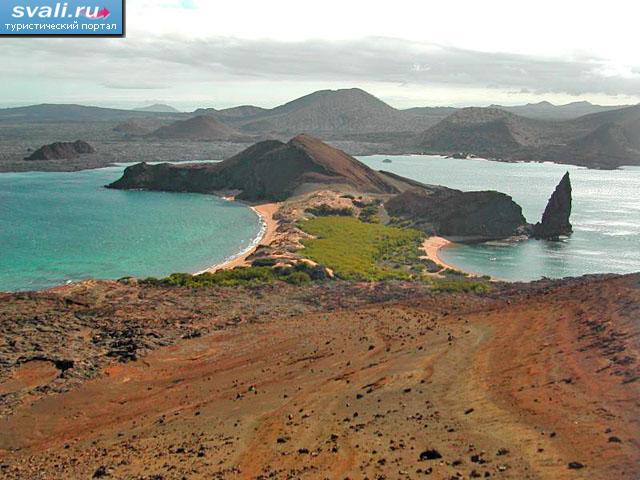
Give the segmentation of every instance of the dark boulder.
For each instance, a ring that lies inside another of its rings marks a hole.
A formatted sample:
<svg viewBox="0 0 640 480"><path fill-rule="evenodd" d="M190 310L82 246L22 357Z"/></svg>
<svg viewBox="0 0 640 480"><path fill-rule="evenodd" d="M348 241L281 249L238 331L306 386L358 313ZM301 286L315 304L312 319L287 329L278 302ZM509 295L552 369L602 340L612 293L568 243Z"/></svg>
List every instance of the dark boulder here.
<svg viewBox="0 0 640 480"><path fill-rule="evenodd" d="M570 218L572 206L572 189L568 171L563 177L550 198L543 215L542 220L533 227L532 238L556 240L561 236L571 235L572 231L572 226L570 222Z"/></svg>
<svg viewBox="0 0 640 480"><path fill-rule="evenodd" d="M78 140L74 142L56 142L48 145L44 145L29 156L24 159L27 160L53 160L72 159L84 154L88 154L95 153L95 149L87 143L81 140Z"/></svg>
<svg viewBox="0 0 640 480"><path fill-rule="evenodd" d="M420 453L419 457L420 461L441 459L442 458L442 454L435 449L428 449Z"/></svg>

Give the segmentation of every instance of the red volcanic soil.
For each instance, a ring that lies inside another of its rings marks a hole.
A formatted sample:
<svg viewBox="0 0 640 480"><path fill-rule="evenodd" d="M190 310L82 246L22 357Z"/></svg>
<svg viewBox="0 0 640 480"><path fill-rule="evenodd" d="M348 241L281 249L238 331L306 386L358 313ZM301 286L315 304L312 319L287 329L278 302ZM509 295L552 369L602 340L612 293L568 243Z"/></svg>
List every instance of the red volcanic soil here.
<svg viewBox="0 0 640 480"><path fill-rule="evenodd" d="M253 290L253 302L243 303L251 319L215 324L216 309L206 312L206 297L213 303L220 292L151 289L100 284L91 288L107 289L95 298L139 298L137 308L145 312L144 297L194 303L200 323L210 318L211 332L156 349L131 363L104 363L96 379L86 380L62 393L32 392L0 420L0 477L9 479L38 478L216 479L227 478L367 478L634 479L640 474L639 276L586 279L502 287L490 295L430 294L417 286L407 300L407 284L386 287L384 303L364 299L369 286L344 286L345 292L361 300L352 304L331 302L337 286ZM36 304L41 316L45 298L35 295L28 300L11 298L3 306ZM272 300L285 301L284 293L301 311L266 308ZM0 385L16 385L11 377ZM170 314L159 308L158 317ZM246 291L237 295L246 302Z"/></svg>

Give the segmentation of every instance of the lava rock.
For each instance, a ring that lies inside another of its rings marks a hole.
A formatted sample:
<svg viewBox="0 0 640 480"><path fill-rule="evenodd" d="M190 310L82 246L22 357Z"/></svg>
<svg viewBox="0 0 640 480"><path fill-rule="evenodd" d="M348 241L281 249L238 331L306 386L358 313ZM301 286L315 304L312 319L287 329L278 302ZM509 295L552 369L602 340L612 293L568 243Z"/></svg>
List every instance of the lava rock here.
<svg viewBox="0 0 640 480"><path fill-rule="evenodd" d="M432 460L436 460L442 458L442 456L437 450L433 449L429 449L422 452L421 452L419 457L421 461Z"/></svg>
<svg viewBox="0 0 640 480"><path fill-rule="evenodd" d="M571 235L572 231L572 226L570 222L570 218L572 206L572 188L568 171L557 186L549 200L543 215L541 221L534 226L532 234L533 238L542 239L556 240L561 236Z"/></svg>
<svg viewBox="0 0 640 480"><path fill-rule="evenodd" d="M56 160L76 158L82 154L88 154L95 153L95 149L90 145L82 140L78 140L74 142L57 142L43 146L24 159L29 161L36 160Z"/></svg>

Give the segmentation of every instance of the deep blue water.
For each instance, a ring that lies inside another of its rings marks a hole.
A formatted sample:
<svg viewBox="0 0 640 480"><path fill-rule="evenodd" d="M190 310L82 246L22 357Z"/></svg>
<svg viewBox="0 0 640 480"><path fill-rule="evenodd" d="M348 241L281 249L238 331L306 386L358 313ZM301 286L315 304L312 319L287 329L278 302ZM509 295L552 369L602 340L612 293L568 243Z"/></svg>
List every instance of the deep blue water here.
<svg viewBox="0 0 640 480"><path fill-rule="evenodd" d="M543 277L558 278L593 273L628 273L640 271L640 167L632 167L611 171L591 170L574 166L545 163L506 163L475 159L447 159L436 156L383 156L377 155L359 158L374 169L386 170L427 183L444 185L462 190L498 190L510 195L522 206L526 219L532 223L539 221L551 194L565 172L570 172L573 189L573 213L571 219L574 229L572 236L559 242L529 240L517 243L497 242L473 245L461 245L441 250L444 260L464 270L509 280L531 280ZM383 163L384 158L390 158L393 163Z"/></svg>
<svg viewBox="0 0 640 480"><path fill-rule="evenodd" d="M39 289L88 278L113 279L128 275L141 277L165 275L177 271L195 272L226 259L250 247L260 231L261 224L256 214L246 206L207 195L193 194L110 190L102 187L121 176L124 166L70 173L0 173L0 291Z"/></svg>

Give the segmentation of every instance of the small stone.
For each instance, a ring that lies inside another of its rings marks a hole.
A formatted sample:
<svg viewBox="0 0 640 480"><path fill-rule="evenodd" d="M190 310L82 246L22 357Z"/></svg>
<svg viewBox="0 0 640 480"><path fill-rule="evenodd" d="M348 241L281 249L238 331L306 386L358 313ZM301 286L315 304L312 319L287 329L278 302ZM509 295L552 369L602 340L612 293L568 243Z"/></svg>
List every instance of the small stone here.
<svg viewBox="0 0 640 480"><path fill-rule="evenodd" d="M99 466L94 472L92 478L100 478L105 477L109 475L108 470L106 466Z"/></svg>

